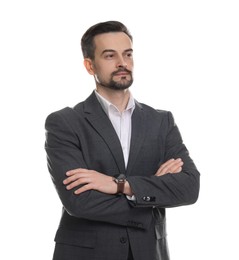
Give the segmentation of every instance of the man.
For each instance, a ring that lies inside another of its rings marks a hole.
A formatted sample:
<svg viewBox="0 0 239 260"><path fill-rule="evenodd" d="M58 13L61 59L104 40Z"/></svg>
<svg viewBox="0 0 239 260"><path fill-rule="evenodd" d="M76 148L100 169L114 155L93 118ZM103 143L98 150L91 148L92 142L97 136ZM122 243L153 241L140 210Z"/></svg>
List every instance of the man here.
<svg viewBox="0 0 239 260"><path fill-rule="evenodd" d="M110 21L94 25L85 32L81 41L85 67L89 74L95 78L96 90L84 101L71 108L67 107L48 116L46 122L46 149L49 169L56 189L63 205L63 212L59 227L55 237L56 243L53 260L125 260L129 259L140 260L169 260L166 235L165 208L191 204L197 201L199 190L199 174L183 142L179 131L170 112L155 109L137 102L130 93L129 88L133 82L133 57L132 36L122 23L115 21Z"/></svg>

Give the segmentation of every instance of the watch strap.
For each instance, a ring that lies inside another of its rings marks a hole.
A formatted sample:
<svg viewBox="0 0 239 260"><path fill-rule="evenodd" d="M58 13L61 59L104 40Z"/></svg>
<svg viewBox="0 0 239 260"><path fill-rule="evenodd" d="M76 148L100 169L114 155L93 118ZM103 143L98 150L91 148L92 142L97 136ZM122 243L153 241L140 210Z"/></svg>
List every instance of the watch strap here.
<svg viewBox="0 0 239 260"><path fill-rule="evenodd" d="M123 174L121 174L116 178L113 180L116 182L117 186L117 193L122 193L124 192L124 188L126 180L126 176Z"/></svg>

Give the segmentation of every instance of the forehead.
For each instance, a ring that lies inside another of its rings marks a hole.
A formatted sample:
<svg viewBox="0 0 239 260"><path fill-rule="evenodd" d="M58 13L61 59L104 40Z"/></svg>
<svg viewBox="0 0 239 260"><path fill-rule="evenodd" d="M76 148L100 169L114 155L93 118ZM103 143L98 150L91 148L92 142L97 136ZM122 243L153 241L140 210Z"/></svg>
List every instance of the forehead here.
<svg viewBox="0 0 239 260"><path fill-rule="evenodd" d="M111 50L122 52L124 51L132 48L132 43L130 39L125 33L121 32L112 32L108 33L105 33L95 36L94 40L95 44L95 52L98 53L102 53L103 51L108 49Z"/></svg>

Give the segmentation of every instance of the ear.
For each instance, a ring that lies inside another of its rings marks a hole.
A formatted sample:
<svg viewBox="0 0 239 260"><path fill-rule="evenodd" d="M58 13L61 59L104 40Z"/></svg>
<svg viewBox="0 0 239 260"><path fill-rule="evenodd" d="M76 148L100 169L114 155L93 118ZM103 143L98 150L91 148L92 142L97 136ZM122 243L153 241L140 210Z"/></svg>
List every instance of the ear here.
<svg viewBox="0 0 239 260"><path fill-rule="evenodd" d="M94 75L95 73L94 72L94 68L92 60L88 58L85 58L84 61L84 65L86 69L90 75Z"/></svg>

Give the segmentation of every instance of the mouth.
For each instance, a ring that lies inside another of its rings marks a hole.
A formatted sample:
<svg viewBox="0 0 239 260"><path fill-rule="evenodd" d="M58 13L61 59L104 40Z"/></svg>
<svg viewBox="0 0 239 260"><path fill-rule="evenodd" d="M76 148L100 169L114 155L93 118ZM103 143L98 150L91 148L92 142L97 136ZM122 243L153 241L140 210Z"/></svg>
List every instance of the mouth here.
<svg viewBox="0 0 239 260"><path fill-rule="evenodd" d="M124 77L132 74L131 73L129 70L127 70L123 69L125 70L120 70L113 73L112 72L113 76L119 76Z"/></svg>
<svg viewBox="0 0 239 260"><path fill-rule="evenodd" d="M115 73L114 76L118 76L125 77L130 74L127 72L121 72L119 73Z"/></svg>

